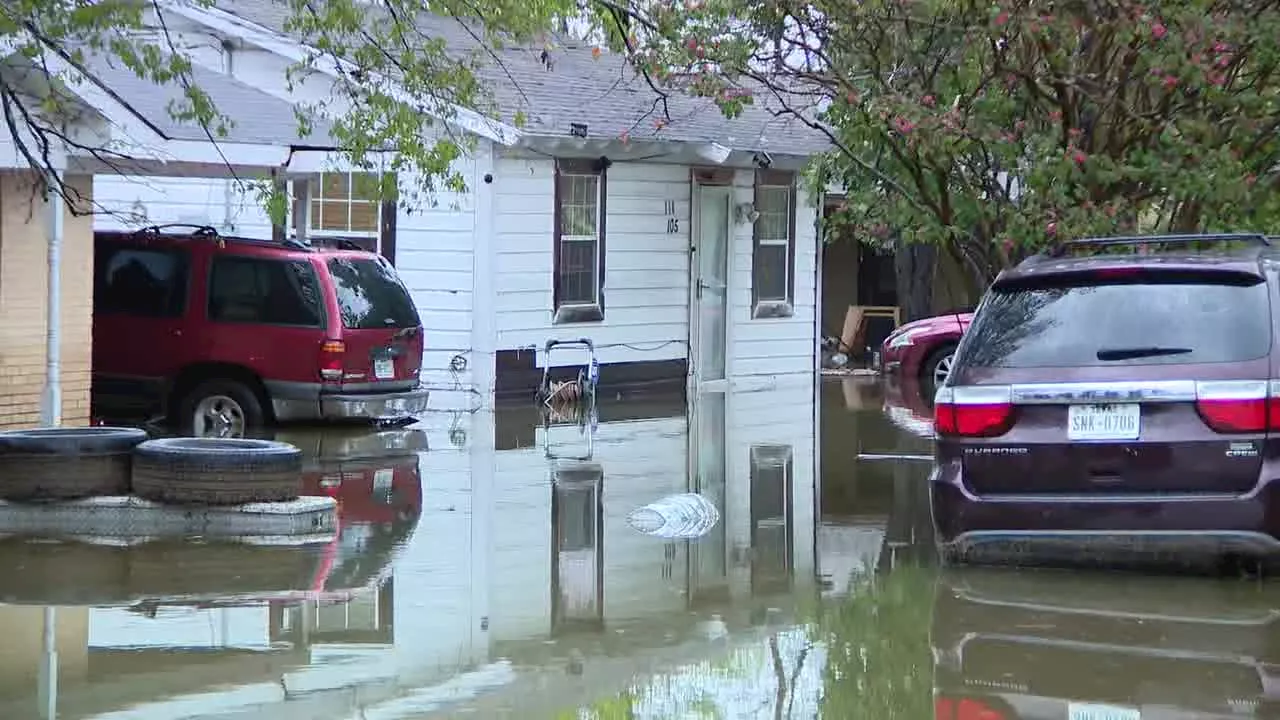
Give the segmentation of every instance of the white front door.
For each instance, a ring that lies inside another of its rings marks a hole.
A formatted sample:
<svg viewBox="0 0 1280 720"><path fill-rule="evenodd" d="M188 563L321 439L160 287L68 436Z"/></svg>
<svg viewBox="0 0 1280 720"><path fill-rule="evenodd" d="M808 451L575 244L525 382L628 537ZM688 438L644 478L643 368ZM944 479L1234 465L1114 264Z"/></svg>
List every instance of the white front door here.
<svg viewBox="0 0 1280 720"><path fill-rule="evenodd" d="M691 339L691 359L693 392L725 390L726 375L729 256L732 188L724 186L695 186L692 268Z"/></svg>

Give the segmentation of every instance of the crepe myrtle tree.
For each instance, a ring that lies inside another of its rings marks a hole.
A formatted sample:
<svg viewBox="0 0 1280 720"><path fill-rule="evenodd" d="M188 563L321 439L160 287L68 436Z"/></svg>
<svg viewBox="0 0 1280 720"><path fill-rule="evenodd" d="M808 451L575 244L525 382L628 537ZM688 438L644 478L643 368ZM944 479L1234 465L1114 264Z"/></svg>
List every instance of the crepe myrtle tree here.
<svg viewBox="0 0 1280 720"><path fill-rule="evenodd" d="M1278 197L1280 54L1280 3L1257 0L1166 0L1146 4L1129 0L916 0L810 1L662 0L640 12L633 10L614 44L630 48L638 67L665 78L682 77L686 88L716 99L727 116L738 113L743 103L764 101L828 134L835 148L813 164L809 178L820 187L834 180L849 190L837 220L850 226L855 236L929 245L963 263L978 290L998 271L1055 239L1138 231L1273 230L1280 222Z"/></svg>

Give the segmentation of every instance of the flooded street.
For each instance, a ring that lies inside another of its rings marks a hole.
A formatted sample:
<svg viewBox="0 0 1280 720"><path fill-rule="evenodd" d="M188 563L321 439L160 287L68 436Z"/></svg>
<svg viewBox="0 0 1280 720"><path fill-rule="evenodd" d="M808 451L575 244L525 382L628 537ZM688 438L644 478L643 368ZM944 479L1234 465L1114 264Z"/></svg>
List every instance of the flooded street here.
<svg viewBox="0 0 1280 720"><path fill-rule="evenodd" d="M108 720L499 718L893 718L950 720L1276 717L1280 704L1280 632L1270 626L1280 607L1280 587L1252 581L1050 571L938 570L934 557L927 492L930 422L927 404L886 391L874 380L823 381L819 408L800 390L702 395L691 404L602 402L597 415L546 425L536 408L434 415L406 429L277 432L306 453L306 492L332 495L341 503L337 534L294 541L118 543L86 536L58 542L0 538L0 626L7 648L0 660L0 717Z"/></svg>

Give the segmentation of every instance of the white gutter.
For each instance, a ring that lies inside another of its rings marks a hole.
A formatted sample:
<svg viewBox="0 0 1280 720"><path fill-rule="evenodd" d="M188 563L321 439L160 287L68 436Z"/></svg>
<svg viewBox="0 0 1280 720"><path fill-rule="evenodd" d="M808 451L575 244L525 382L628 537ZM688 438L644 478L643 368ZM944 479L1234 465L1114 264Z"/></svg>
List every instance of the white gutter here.
<svg viewBox="0 0 1280 720"><path fill-rule="evenodd" d="M160 0L162 8L221 33L232 36L297 63L308 63L321 72L333 78L341 78L358 68L353 63L324 56L316 58L318 52L304 44L222 10L212 7L197 7L181 0ZM423 111L472 133L507 146L513 146L522 135L521 131L507 124L491 119L476 111L445 102L415 98L399 88L397 81L378 74L371 74L375 80L384 84L392 97L411 106L422 107Z"/></svg>

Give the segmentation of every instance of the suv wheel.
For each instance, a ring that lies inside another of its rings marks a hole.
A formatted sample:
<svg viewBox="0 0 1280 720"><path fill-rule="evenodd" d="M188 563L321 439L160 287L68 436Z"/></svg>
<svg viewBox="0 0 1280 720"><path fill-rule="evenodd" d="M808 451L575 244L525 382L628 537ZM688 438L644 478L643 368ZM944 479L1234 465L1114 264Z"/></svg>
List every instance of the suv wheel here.
<svg viewBox="0 0 1280 720"><path fill-rule="evenodd" d="M957 344L949 343L934 350L926 359L922 368L922 377L930 387L935 389L942 386L946 381L950 374L954 360Z"/></svg>
<svg viewBox="0 0 1280 720"><path fill-rule="evenodd" d="M265 427L266 417L259 397L251 388L240 382L224 379L215 379L203 382L187 393L178 404L178 423L194 437L211 438L244 438L245 433Z"/></svg>

